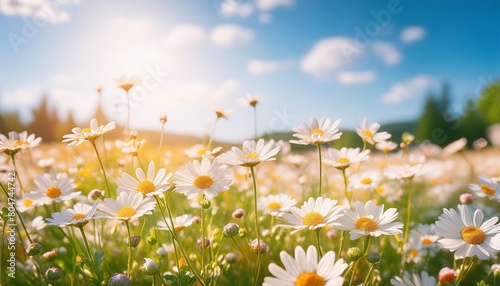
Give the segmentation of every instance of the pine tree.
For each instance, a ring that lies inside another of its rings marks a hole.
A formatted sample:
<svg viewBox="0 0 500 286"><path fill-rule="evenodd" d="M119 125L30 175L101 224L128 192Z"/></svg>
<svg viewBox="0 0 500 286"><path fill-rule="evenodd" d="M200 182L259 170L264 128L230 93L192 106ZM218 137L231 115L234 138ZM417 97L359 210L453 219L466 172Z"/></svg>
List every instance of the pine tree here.
<svg viewBox="0 0 500 286"><path fill-rule="evenodd" d="M50 142L56 139L55 133L57 121L57 117L54 110L50 110L48 104L48 99L47 95L43 95L40 105L33 111L33 121L28 128L30 133L35 133L37 137L42 137L45 142Z"/></svg>

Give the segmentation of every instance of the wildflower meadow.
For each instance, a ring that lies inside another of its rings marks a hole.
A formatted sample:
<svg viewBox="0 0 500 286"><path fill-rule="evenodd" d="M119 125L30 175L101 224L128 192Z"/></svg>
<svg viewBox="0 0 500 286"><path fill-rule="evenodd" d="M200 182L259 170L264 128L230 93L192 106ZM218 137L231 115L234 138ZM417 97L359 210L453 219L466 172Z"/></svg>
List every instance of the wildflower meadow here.
<svg viewBox="0 0 500 286"><path fill-rule="evenodd" d="M340 146L342 119L313 117L292 129L294 140L287 141L256 137L236 144L221 143L213 141L218 120L232 120L224 110L214 110L213 132L194 146L174 145L164 133L169 124L167 115L159 117L157 123L159 144L148 144L138 132L129 129L130 111L125 122L101 122L94 118L86 125L74 127L55 143L44 143L44 139L21 130L0 135L2 204L1 285L290 285L302 286L343 285L500 285L500 225L497 220L500 209L500 151L492 146L473 151L466 148L467 140L462 138L442 148L427 141L417 142L412 134L405 132L401 138L395 138L378 124L362 118L356 132L361 147ZM258 109L260 98L248 97L248 108ZM134 87L135 81L119 83L125 94Z"/></svg>

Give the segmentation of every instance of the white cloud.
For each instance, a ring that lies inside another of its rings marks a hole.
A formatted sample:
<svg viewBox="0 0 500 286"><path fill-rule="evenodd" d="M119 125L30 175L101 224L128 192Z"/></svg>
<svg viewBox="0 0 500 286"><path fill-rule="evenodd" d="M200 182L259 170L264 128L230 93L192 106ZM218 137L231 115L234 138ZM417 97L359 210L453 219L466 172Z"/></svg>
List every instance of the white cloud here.
<svg viewBox="0 0 500 286"><path fill-rule="evenodd" d="M381 98L384 103L392 104L396 104L401 102L412 98L422 91L430 86L433 80L427 75L419 74L408 80L404 82L393 85L388 92L382 95Z"/></svg>
<svg viewBox="0 0 500 286"><path fill-rule="evenodd" d="M216 46L223 48L228 48L247 43L252 41L255 35L251 29L244 28L240 26L232 24L224 24L216 27L212 30L211 37L211 42Z"/></svg>
<svg viewBox="0 0 500 286"><path fill-rule="evenodd" d="M347 71L345 72L341 72L338 76L337 78L340 83L346 85L352 85L363 84L367 83L372 82L375 80L377 75L374 71L367 71L353 72Z"/></svg>
<svg viewBox="0 0 500 286"><path fill-rule="evenodd" d="M401 62L402 58L402 55L396 48L393 44L386 42L375 42L372 44L372 48L378 58L381 59L384 64L389 65L395 65Z"/></svg>
<svg viewBox="0 0 500 286"><path fill-rule="evenodd" d="M244 18L249 16L253 13L253 9L254 9L252 4L244 2L240 2L236 0L225 0L221 2L218 8L221 14L226 17L239 17Z"/></svg>
<svg viewBox="0 0 500 286"><path fill-rule="evenodd" d="M66 22L70 20L70 15L63 9L66 5L80 2L78 1L57 1L35 0L0 0L0 13L10 16L32 17L29 21L38 26L42 26L46 23L57 24Z"/></svg>
<svg viewBox="0 0 500 286"><path fill-rule="evenodd" d="M323 39L315 43L311 49L302 60L300 66L303 71L318 77L322 77L337 69L341 68L347 65L355 58L361 55L362 51L358 48L356 46L354 41L348 38L342 37L332 37Z"/></svg>
<svg viewBox="0 0 500 286"><path fill-rule="evenodd" d="M279 7L289 7L294 5L294 0L256 0L256 5L259 10L265 11L269 11Z"/></svg>
<svg viewBox="0 0 500 286"><path fill-rule="evenodd" d="M286 68L291 65L290 64L286 62L281 61L265 60L258 59L255 59L248 61L246 65L246 69L249 74L256 75L260 75L268 73L273 73L285 68Z"/></svg>
<svg viewBox="0 0 500 286"><path fill-rule="evenodd" d="M417 26L412 26L403 30L400 34L400 39L403 43L407 44L422 40L425 36L426 35L426 31L423 27Z"/></svg>
<svg viewBox="0 0 500 286"><path fill-rule="evenodd" d="M205 30L201 27L197 25L191 24L180 24L182 25L177 25L172 28L169 32L166 39L166 43L168 47L173 48L183 48L195 45L205 40L206 36Z"/></svg>

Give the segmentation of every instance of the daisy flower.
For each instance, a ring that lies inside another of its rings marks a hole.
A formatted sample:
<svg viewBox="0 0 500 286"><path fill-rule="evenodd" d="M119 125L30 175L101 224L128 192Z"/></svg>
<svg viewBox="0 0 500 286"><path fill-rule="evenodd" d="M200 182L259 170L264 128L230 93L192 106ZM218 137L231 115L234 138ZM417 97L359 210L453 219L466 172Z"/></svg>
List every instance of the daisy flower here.
<svg viewBox="0 0 500 286"><path fill-rule="evenodd" d="M377 237L381 235L389 235L400 234L403 232L399 229L403 228L403 223L399 222L393 222L397 217L398 214L396 208L391 208L384 212L384 205L378 206L371 200L365 203L358 201L354 204L354 211L346 209L344 215L337 220L334 224L335 227L341 230L346 230L350 232L350 239L353 240L360 238L362 236L372 236Z"/></svg>
<svg viewBox="0 0 500 286"><path fill-rule="evenodd" d="M438 242L445 248L455 253L453 258L458 259L475 256L479 259L484 260L494 257L494 254L500 251L500 225L496 223L499 217L493 217L484 222L484 216L482 210L478 209L473 212L467 205L458 205L458 212L454 209L443 209L444 214L441 214L436 222L436 233L442 237Z"/></svg>
<svg viewBox="0 0 500 286"><path fill-rule="evenodd" d="M38 176L34 181L34 182L37 187L37 191L30 193L29 198L38 205L46 205L51 204L54 202L61 202L73 199L80 195L80 191L74 193L74 180L68 177L66 173L50 174L46 173Z"/></svg>
<svg viewBox="0 0 500 286"><path fill-rule="evenodd" d="M219 162L230 165L237 165L247 167L254 167L262 162L275 160L274 156L279 152L280 148L275 146L275 141L271 140L267 143L265 143L264 139L260 139L256 142L255 140L250 140L244 141L242 149L236 147L232 147L230 151L226 152L218 157Z"/></svg>
<svg viewBox="0 0 500 286"><path fill-rule="evenodd" d="M487 197L494 200L498 202L500 202L500 184L497 180L493 180L493 179L487 176L479 176L479 184L470 184L469 186L469 190L479 197Z"/></svg>
<svg viewBox="0 0 500 286"><path fill-rule="evenodd" d="M171 186L168 182L172 175L171 173L166 174L166 169L164 168L159 169L155 176L155 165L153 161L151 161L148 166L147 174L140 168L136 168L136 176L138 180L126 173L122 173L121 177L117 179L118 189L117 188L118 193L125 191L129 193L132 192L137 192L150 197L157 195L160 197L163 197L163 193Z"/></svg>
<svg viewBox="0 0 500 286"><path fill-rule="evenodd" d="M296 229L291 234L306 228L310 230L321 228L334 223L343 215L344 206L336 206L338 201L327 198L320 197L316 199L311 197L299 208L293 206L290 210L291 213L284 213L279 216L292 225L278 225L279 227L288 228L292 228Z"/></svg>
<svg viewBox="0 0 500 286"><path fill-rule="evenodd" d="M422 164L413 165L407 164L402 164L404 165L393 166L389 166L385 171L385 175L390 179L410 179L410 180L416 177L423 175L425 171Z"/></svg>
<svg viewBox="0 0 500 286"><path fill-rule="evenodd" d="M261 101L261 97L259 96L255 96L250 94L246 94L245 98L241 98L241 103L245 105L248 105L254 107Z"/></svg>
<svg viewBox="0 0 500 286"><path fill-rule="evenodd" d="M173 191L186 195L189 199L195 197L198 193L202 193L209 199L213 198L218 195L219 192L228 190L232 180L230 173L226 170L227 166L219 163L216 159L212 163L209 158L204 157L201 162L195 160L194 162L188 163L183 170L175 172L173 180L176 187Z"/></svg>
<svg viewBox="0 0 500 286"><path fill-rule="evenodd" d="M228 118L226 117L232 113L232 111L224 109L225 108L217 107L219 108L215 108L214 111L216 114L217 118Z"/></svg>
<svg viewBox="0 0 500 286"><path fill-rule="evenodd" d="M264 212L264 214L269 214L272 216L278 216L280 213L289 211L291 207L295 206L297 202L296 200L291 198L285 194L278 194L274 195L270 195L263 197L258 198L258 209Z"/></svg>
<svg viewBox="0 0 500 286"><path fill-rule="evenodd" d="M269 272L276 277L265 277L263 286L297 286L320 285L342 285L344 281L343 273L348 266L342 258L335 261L336 252L329 251L318 261L317 249L313 246L309 246L306 253L300 245L295 248L295 258L285 251L281 251L280 256L284 269L273 262L269 266Z"/></svg>
<svg viewBox="0 0 500 286"><path fill-rule="evenodd" d="M338 129L341 119L337 119L336 121L332 123L330 118L323 118L318 121L315 117L311 118L309 125L308 123L302 122L301 125L292 129L296 133L292 135L300 140L290 140L290 143L304 145L315 144L317 145L329 142L331 142L340 138L342 134Z"/></svg>
<svg viewBox="0 0 500 286"><path fill-rule="evenodd" d="M93 217L97 209L97 202L92 206L86 204L80 203L76 203L72 209L68 209L60 212L53 213L51 218L47 218L48 225L53 225L61 227L67 226L69 225L77 227L82 227L88 223Z"/></svg>
<svg viewBox="0 0 500 286"><path fill-rule="evenodd" d="M409 252L408 260L418 263L421 261L422 257L428 255L434 257L436 253L439 248L437 242L439 238L435 231L435 224L420 224L415 228L410 231L410 235L408 248L410 249Z"/></svg>
<svg viewBox="0 0 500 286"><path fill-rule="evenodd" d="M72 129L73 134L67 134L63 136L63 142L69 142L67 146L76 146L80 145L83 141L89 141L93 142L104 134L116 128L116 124L113 122L107 123L109 124L99 126L96 118L92 118L90 122L90 127L80 128L81 127L76 127Z"/></svg>
<svg viewBox="0 0 500 286"><path fill-rule="evenodd" d="M350 188L348 189L363 189L361 190L375 189L379 186L382 180L382 176L380 171L373 169L374 170L365 171L361 173L356 173L352 174L349 178L349 184Z"/></svg>
<svg viewBox="0 0 500 286"><path fill-rule="evenodd" d="M366 117L365 119L363 119L360 125L360 128L356 128L356 131L358 135L362 138L363 142L366 142L372 145L379 142L385 141L391 138L391 134L390 134L386 132L377 132L380 128L380 124L376 123L372 123L371 125Z"/></svg>
<svg viewBox="0 0 500 286"><path fill-rule="evenodd" d="M323 156L323 162L328 165L332 166L340 170L343 170L347 168L352 164L353 164L367 160L369 158L370 150L365 150L360 153L360 148L346 148L344 147L339 150L332 148L328 149Z"/></svg>
<svg viewBox="0 0 500 286"><path fill-rule="evenodd" d="M403 277L396 277L390 280L391 281L391 285L396 286L436 286L437 284L436 279L428 274L426 271L422 271L420 275L416 274L411 274L406 271L405 271L403 275Z"/></svg>
<svg viewBox="0 0 500 286"><path fill-rule="evenodd" d="M200 144L197 144L192 147L187 149L183 151L185 155L191 158L200 158L207 157L211 158L222 149L221 147L217 147L212 150L207 150L204 146Z"/></svg>
<svg viewBox="0 0 500 286"><path fill-rule="evenodd" d="M151 214L157 204L154 198L148 196L144 197L141 193L135 192L121 192L118 196L116 200L109 198L105 198L103 203L98 205L99 212L95 215L95 218L103 218L116 219L124 221L135 219L147 214Z"/></svg>
<svg viewBox="0 0 500 286"><path fill-rule="evenodd" d="M16 207L18 211L22 213L30 210L35 208L37 205L38 204L36 200L33 200L29 194L21 198L16 200Z"/></svg>
<svg viewBox="0 0 500 286"><path fill-rule="evenodd" d="M126 142L122 148L121 149L122 152L126 154L130 154L132 156L138 156L139 149L143 146L146 141L145 139L140 140L132 139L130 141Z"/></svg>
<svg viewBox="0 0 500 286"><path fill-rule="evenodd" d="M33 148L39 145L42 139L41 137L35 138L35 134L28 135L27 130L19 133L12 131L8 133L9 138L2 134L0 134L0 152L3 152L10 156L11 156L22 150L27 149Z"/></svg>
<svg viewBox="0 0 500 286"><path fill-rule="evenodd" d="M392 141L380 141L375 144L375 148L385 153L388 153L392 151L398 147L398 144Z"/></svg>
<svg viewBox="0 0 500 286"><path fill-rule="evenodd" d="M128 77L124 76L119 77L121 78L116 79L116 84L117 82L118 87L122 88L125 92L127 92L134 86L140 83L141 82L141 78L137 76L132 76Z"/></svg>
<svg viewBox="0 0 500 286"><path fill-rule="evenodd" d="M158 229L163 230L172 230L172 229L177 232L193 224L194 219L193 215L189 214L185 214L180 216L172 218L174 227L172 227L170 220L168 218L166 223L162 220L157 222L158 228Z"/></svg>

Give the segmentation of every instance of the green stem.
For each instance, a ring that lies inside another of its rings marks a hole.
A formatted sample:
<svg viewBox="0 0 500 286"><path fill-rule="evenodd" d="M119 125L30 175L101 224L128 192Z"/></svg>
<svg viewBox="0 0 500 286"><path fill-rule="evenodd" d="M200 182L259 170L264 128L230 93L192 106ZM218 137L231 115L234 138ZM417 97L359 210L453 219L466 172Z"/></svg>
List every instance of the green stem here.
<svg viewBox="0 0 500 286"><path fill-rule="evenodd" d="M352 268L352 272L349 282L349 286L353 285L354 279L358 264L359 260L359 259L355 261Z"/></svg>
<svg viewBox="0 0 500 286"><path fill-rule="evenodd" d="M128 236L128 243L129 247L128 251L128 255L127 272L128 276L132 281L132 269L133 259L132 254L133 256L133 250L132 245L130 228L128 219L125 222L127 228Z"/></svg>
<svg viewBox="0 0 500 286"><path fill-rule="evenodd" d="M216 125L218 121L219 117L217 117L214 123L209 139L208 143L206 149L207 147L207 151L209 151L210 150L213 139L213 138L215 131Z"/></svg>
<svg viewBox="0 0 500 286"><path fill-rule="evenodd" d="M160 166L160 160L162 147L163 143L164 133L164 129L165 123L162 123L161 131L160 136L160 140L158 149L157 166Z"/></svg>
<svg viewBox="0 0 500 286"><path fill-rule="evenodd" d="M254 140L257 140L257 113L256 106L254 106Z"/></svg>
<svg viewBox="0 0 500 286"><path fill-rule="evenodd" d="M323 196L322 195L322 179L323 173L322 162L321 145L319 142L317 145L318 152L319 164L319 197Z"/></svg>
<svg viewBox="0 0 500 286"><path fill-rule="evenodd" d="M343 230L342 229L340 236L340 241L339 245L338 256L341 257L342 255L342 250L343 246L344 238L345 231Z"/></svg>
<svg viewBox="0 0 500 286"><path fill-rule="evenodd" d="M25 189L23 189L20 177L18 173L18 170L17 165L15 160L15 156L13 153L11 156L13 162L15 175L18 181L21 191L22 194L24 190Z"/></svg>
<svg viewBox="0 0 500 286"><path fill-rule="evenodd" d="M31 245L33 242L29 234L28 230L25 225L22 219L21 215L17 209L18 208L14 208L17 215L17 217L21 223L25 232L30 243ZM3 184L0 183L0 186L8 198L10 197L7 191L3 185Z"/></svg>
<svg viewBox="0 0 500 286"><path fill-rule="evenodd" d="M89 258L93 265L94 265L94 261L93 256L90 250L89 244L84 231L83 228L84 227L77 227L79 228L83 238L85 247L89 256Z"/></svg>
<svg viewBox="0 0 500 286"><path fill-rule="evenodd" d="M255 222L255 226L257 238L257 245L258 243L257 250L256 272L254 280L254 286L256 286L258 283L259 278L260 274L260 269L261 247L261 242L259 224L258 220L257 197L257 193L256 178L255 174L254 167L250 167L250 169L252 177L253 184L254 200L254 206Z"/></svg>
<svg viewBox="0 0 500 286"><path fill-rule="evenodd" d="M412 179L410 179L409 182L409 187L408 194L406 212L407 210L406 218L406 222L404 228L404 237L402 246L401 251L402 249L402 255L403 257L401 273L403 273L405 267L406 261L406 254L405 247L408 241L409 237L409 230L410 222L411 208L412 186Z"/></svg>
<svg viewBox="0 0 500 286"><path fill-rule="evenodd" d="M320 243L320 234L319 234L321 229L319 227L318 230L317 228L315 232L316 234L316 238L317 248L320 258L322 257L322 253Z"/></svg>
<svg viewBox="0 0 500 286"><path fill-rule="evenodd" d="M236 245L247 261L250 267L251 265L251 263L249 258L246 252L244 252L240 245L237 242L234 238L235 237L231 237L232 240Z"/></svg>
<svg viewBox="0 0 500 286"><path fill-rule="evenodd" d="M347 199L349 204L349 208L351 208L351 198L352 194L350 195L348 191L348 180L346 174L345 168L344 168L341 170L342 172L344 184L344 193Z"/></svg>
<svg viewBox="0 0 500 286"><path fill-rule="evenodd" d="M106 187L106 191L110 194L110 187L107 178L106 172L100 156L96 145L95 142L95 140L92 140L90 141L95 151L101 168L103 175Z"/></svg>
<svg viewBox="0 0 500 286"><path fill-rule="evenodd" d="M204 227L205 229L204 222L205 219L204 210L205 212L203 204L200 204L201 218L201 223L200 228L201 226L201 241L200 239L201 245L201 252L202 258L201 256L202 270L202 275L203 279L206 279L205 262L205 234ZM204 201L205 197L205 195L203 195L202 199L202 203Z"/></svg>
<svg viewBox="0 0 500 286"><path fill-rule="evenodd" d="M369 285L368 282L368 281L372 280L370 279L374 269L374 265L376 264L371 264L368 274L366 276L364 281L362 285Z"/></svg>
<svg viewBox="0 0 500 286"><path fill-rule="evenodd" d="M190 261L189 257L188 257L180 243L176 233L175 232L169 225L167 222L166 218L163 211L160 206L160 211L165 222L169 230L172 235L174 241L173 243L174 247L174 251L177 253L176 243L177 243L181 252L193 274L194 274L199 283L203 286L205 286L205 282L195 270ZM170 220L172 228L174 225L171 212L169 207L168 204L164 205L167 210ZM160 201L156 195L155 198L157 201L160 205ZM177 262L178 270L179 268L180 270L178 258L176 264Z"/></svg>

